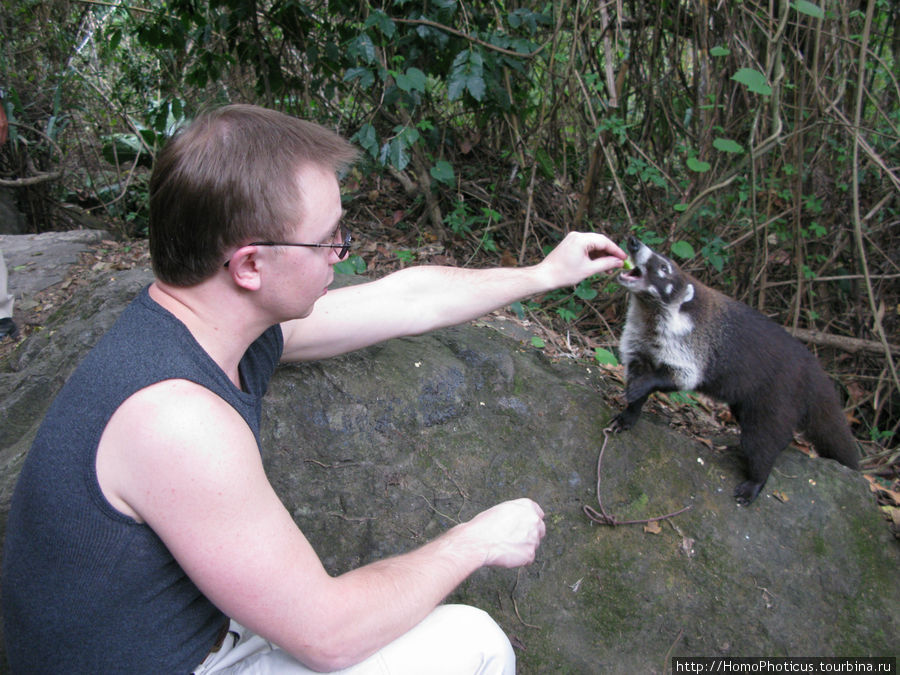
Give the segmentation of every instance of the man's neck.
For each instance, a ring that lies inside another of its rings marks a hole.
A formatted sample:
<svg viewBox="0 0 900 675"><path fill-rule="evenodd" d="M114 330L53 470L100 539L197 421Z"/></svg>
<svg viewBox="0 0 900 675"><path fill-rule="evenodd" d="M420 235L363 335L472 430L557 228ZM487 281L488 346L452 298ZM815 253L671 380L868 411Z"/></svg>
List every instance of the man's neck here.
<svg viewBox="0 0 900 675"><path fill-rule="evenodd" d="M269 326L263 321L253 322L253 308L225 289L219 288L215 281L205 282L188 288L172 286L157 280L149 287L150 297L184 324L197 342L230 378L237 387L241 386L238 370L238 365L247 349Z"/></svg>

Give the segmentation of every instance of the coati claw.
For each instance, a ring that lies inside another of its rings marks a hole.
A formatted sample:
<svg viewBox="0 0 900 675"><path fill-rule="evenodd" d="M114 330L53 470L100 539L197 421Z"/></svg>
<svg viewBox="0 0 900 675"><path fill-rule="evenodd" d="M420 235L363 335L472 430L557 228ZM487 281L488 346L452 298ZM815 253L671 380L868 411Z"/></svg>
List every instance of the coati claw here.
<svg viewBox="0 0 900 675"><path fill-rule="evenodd" d="M621 424L619 416L617 416L610 422L607 428L611 433L618 433L629 429Z"/></svg>
<svg viewBox="0 0 900 675"><path fill-rule="evenodd" d="M613 433L617 433L630 430L634 425L636 421L636 416L629 414L627 410L618 414L612 419L607 428Z"/></svg>
<svg viewBox="0 0 900 675"><path fill-rule="evenodd" d="M744 481L735 488L734 496L739 505L744 506L750 505L757 497L763 486L762 484L751 481Z"/></svg>

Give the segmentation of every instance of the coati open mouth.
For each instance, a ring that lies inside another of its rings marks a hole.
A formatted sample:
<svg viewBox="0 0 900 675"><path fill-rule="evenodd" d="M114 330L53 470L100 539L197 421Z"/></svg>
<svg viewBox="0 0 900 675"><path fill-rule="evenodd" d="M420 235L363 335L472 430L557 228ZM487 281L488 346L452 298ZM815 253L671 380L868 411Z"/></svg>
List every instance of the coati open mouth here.
<svg viewBox="0 0 900 675"><path fill-rule="evenodd" d="M636 287L643 286L645 271L646 255L641 255L641 249L646 247L636 237L630 236L626 245L629 254L630 268L627 264L625 270L621 272L618 278L619 283L630 290L635 290Z"/></svg>
<svg viewBox="0 0 900 675"><path fill-rule="evenodd" d="M640 283L644 275L641 267L636 265L632 269L623 271L619 275L618 279L620 284L627 287L634 286Z"/></svg>
<svg viewBox="0 0 900 675"><path fill-rule="evenodd" d="M623 285L628 286L637 283L641 279L642 275L641 270L636 267L630 270L621 272L619 275L619 282Z"/></svg>

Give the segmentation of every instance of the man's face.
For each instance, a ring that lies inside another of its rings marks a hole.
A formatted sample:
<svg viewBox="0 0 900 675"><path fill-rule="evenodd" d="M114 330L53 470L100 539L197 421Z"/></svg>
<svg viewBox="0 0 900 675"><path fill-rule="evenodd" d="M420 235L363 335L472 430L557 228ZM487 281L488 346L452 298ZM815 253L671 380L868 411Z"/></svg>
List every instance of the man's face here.
<svg viewBox="0 0 900 675"><path fill-rule="evenodd" d="M316 301L325 294L334 277L332 266L339 261L336 248L294 247L276 247L271 253L271 264L275 272L274 283L278 293L280 309L285 315L281 320L301 318L309 315ZM321 244L338 243L340 223L343 213L338 182L333 172L309 165L299 170L297 180L299 197L303 204L303 218L286 241L298 243Z"/></svg>

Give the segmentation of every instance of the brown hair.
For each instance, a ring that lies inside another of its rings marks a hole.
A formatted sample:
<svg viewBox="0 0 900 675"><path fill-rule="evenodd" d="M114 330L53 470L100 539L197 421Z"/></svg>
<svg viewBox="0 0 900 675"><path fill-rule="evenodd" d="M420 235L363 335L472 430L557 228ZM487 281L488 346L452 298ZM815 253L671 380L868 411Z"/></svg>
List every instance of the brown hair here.
<svg viewBox="0 0 900 675"><path fill-rule="evenodd" d="M173 136L158 155L150 181L149 245L155 274L161 281L178 286L193 286L214 274L222 265L227 249L255 239L275 240L284 238L303 218L302 199L297 182L297 171L305 165L312 165L338 172L351 164L358 157L356 149L336 133L319 125L275 111L251 105L230 105L203 114Z"/></svg>

